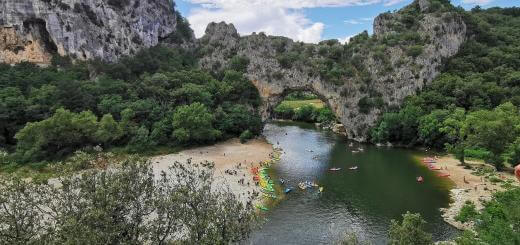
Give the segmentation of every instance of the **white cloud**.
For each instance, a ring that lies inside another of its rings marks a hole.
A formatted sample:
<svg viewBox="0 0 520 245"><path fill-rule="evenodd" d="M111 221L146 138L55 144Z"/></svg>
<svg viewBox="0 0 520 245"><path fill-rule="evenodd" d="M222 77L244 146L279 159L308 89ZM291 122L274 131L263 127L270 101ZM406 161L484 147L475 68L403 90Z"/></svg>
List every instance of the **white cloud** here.
<svg viewBox="0 0 520 245"><path fill-rule="evenodd" d="M361 24L363 23L357 20L353 20L353 19L351 20L345 20L344 23L349 24L358 25L356 24Z"/></svg>
<svg viewBox="0 0 520 245"><path fill-rule="evenodd" d="M486 5L492 2L494 0L463 0L461 1L465 4L467 4L484 5Z"/></svg>
<svg viewBox="0 0 520 245"><path fill-rule="evenodd" d="M344 23L346 24L350 24L354 25L363 24L367 22L373 21L374 17L369 17L371 18L363 18L353 19L345 20Z"/></svg>
<svg viewBox="0 0 520 245"><path fill-rule="evenodd" d="M322 35L325 25L320 22L313 22L304 15L302 10L307 8L328 7L341 7L367 5L380 3L385 4L394 4L404 0L184 0L195 4L199 4L200 7L192 10L188 17L197 37L201 37L204 33L208 23L224 21L228 23L233 23L239 32L244 35L250 34L253 32L264 32L270 35L279 35L288 37L299 41L315 43L322 40ZM367 21L358 18L357 22Z"/></svg>

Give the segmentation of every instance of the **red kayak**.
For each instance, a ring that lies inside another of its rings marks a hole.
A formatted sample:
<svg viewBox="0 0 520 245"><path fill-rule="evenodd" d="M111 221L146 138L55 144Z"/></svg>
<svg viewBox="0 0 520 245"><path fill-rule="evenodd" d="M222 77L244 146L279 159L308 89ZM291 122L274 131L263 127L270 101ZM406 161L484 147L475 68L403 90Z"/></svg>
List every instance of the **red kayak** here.
<svg viewBox="0 0 520 245"><path fill-rule="evenodd" d="M417 177L417 182L418 182L422 183L424 180L422 176L418 176L420 177Z"/></svg>
<svg viewBox="0 0 520 245"><path fill-rule="evenodd" d="M441 177L448 177L451 175L448 173L439 173L438 176Z"/></svg>

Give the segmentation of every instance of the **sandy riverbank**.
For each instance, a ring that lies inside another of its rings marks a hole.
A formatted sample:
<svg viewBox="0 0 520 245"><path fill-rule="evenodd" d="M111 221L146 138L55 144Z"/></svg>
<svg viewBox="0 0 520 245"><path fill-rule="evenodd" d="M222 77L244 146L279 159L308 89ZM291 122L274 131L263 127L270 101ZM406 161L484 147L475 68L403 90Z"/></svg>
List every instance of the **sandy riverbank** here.
<svg viewBox="0 0 520 245"><path fill-rule="evenodd" d="M202 162L207 161L215 163L215 176L216 184L224 184L229 186L231 191L243 201L247 201L249 196L255 191L259 193L260 189L253 181L253 175L250 171L251 167L257 167L262 162L270 160L273 156L274 150L272 145L262 138L251 140L244 144L240 143L238 139L233 139L210 146L200 147L179 152L179 153L155 157L151 159L155 171L167 170L171 163L177 161L182 163L191 158L193 162ZM226 170L234 171L232 175L226 173ZM240 179L244 179L244 184L239 183Z"/></svg>
<svg viewBox="0 0 520 245"><path fill-rule="evenodd" d="M459 166L460 162L452 156L448 155L442 157L437 160L436 166L443 168L441 172L450 174L449 179L453 181L455 186L451 191L451 196L453 201L448 208L442 210L445 221L459 229L471 229L473 224L469 223L463 224L455 220L455 218L466 201L472 201L476 206L478 210L483 208L482 202L491 199L493 193L504 190L501 183L492 183L489 179L484 176L478 176L473 174L475 168L482 167L490 168L490 165L485 165L481 162L473 161L466 161L474 169L466 169L462 166ZM510 179L516 184L516 179L513 174L503 172L499 172L495 175L503 181ZM443 169L447 167L447 170Z"/></svg>

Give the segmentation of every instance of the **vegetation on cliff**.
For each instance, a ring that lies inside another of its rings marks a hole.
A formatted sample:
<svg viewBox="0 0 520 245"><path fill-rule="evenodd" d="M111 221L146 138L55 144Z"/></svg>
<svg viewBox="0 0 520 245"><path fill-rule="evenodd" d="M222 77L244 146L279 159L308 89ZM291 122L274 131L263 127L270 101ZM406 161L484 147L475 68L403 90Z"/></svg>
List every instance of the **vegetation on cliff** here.
<svg viewBox="0 0 520 245"><path fill-rule="evenodd" d="M401 109L397 111L388 110L381 119L370 135L373 142L396 142L410 146L421 145L437 148L445 148L454 153L463 161L464 157L473 157L482 158L500 168L506 162L517 164L519 157L518 145L520 141L520 118L518 106L520 106L520 51L520 8L492 8L485 10L476 7L472 11L464 13L464 19L468 27L469 39L456 56L446 61L441 75L429 86L417 95L407 98Z"/></svg>

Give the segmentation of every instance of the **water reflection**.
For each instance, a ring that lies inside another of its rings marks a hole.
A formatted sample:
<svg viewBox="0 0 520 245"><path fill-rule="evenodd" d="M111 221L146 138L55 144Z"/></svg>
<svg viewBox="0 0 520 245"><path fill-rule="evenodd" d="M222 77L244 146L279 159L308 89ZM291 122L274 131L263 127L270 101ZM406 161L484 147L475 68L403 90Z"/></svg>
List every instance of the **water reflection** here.
<svg viewBox="0 0 520 245"><path fill-rule="evenodd" d="M386 234L391 219L398 219L405 211L418 212L428 221L428 228L436 240L449 239L457 231L442 220L439 209L448 205L449 197L447 188L448 184L445 180L437 177L431 171L414 162L413 157L414 152L400 149L380 148L355 144L351 147L346 139L331 133L316 130L312 124L285 122L277 122L266 125L264 134L269 141L282 148L284 153L279 163L274 166L277 175L287 181L286 186L297 187L298 183L304 181L316 181L325 188L322 194L315 190L302 191L296 188L282 203L268 213L266 222L252 236L248 244L331 244L339 241L347 231L356 233L360 238L376 244L385 244L387 240ZM425 182L421 184L416 183L416 176L424 176ZM328 170L333 167L339 167L343 170L334 172ZM360 147L364 148L364 152L352 153ZM347 169L358 165L357 171Z"/></svg>

